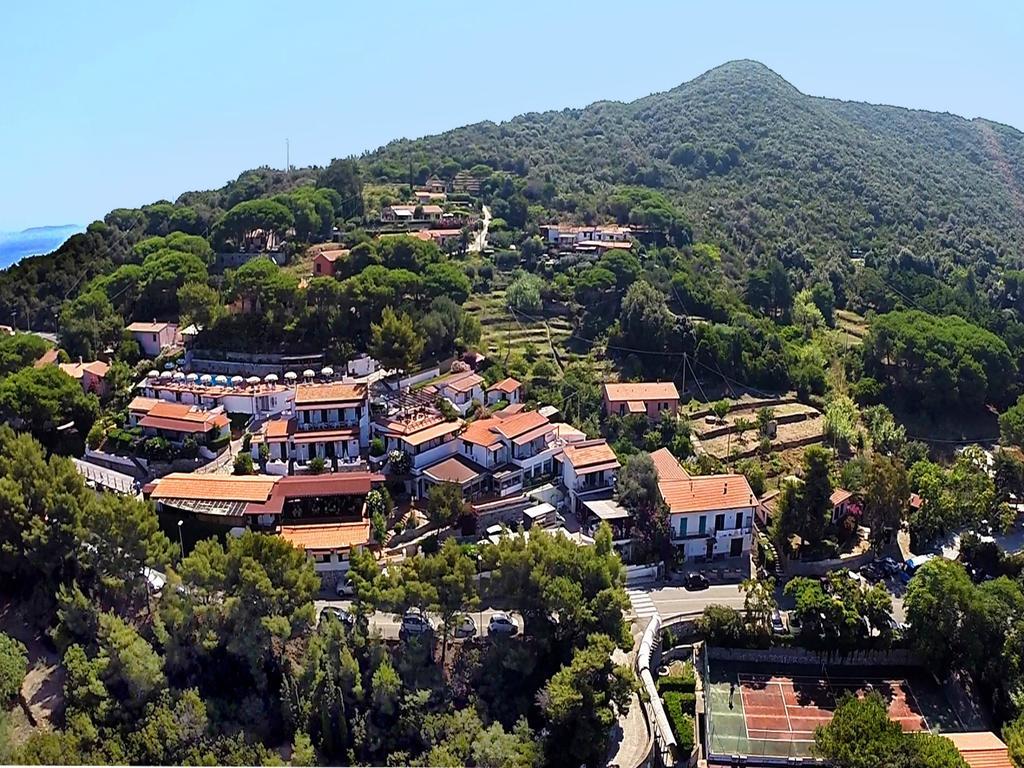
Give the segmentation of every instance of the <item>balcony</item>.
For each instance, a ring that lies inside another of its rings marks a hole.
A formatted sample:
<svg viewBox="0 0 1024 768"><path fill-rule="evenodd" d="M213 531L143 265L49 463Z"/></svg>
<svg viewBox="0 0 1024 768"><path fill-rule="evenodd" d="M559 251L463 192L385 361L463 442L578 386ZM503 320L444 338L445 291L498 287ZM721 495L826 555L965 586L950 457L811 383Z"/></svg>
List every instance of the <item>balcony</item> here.
<svg viewBox="0 0 1024 768"><path fill-rule="evenodd" d="M752 534L752 526L746 526L738 528L709 529L702 533L697 531L690 532L689 529L685 535L679 535L678 525L671 528L671 535L670 540L673 542L681 542L712 538L718 541L726 541L740 535L746 536Z"/></svg>

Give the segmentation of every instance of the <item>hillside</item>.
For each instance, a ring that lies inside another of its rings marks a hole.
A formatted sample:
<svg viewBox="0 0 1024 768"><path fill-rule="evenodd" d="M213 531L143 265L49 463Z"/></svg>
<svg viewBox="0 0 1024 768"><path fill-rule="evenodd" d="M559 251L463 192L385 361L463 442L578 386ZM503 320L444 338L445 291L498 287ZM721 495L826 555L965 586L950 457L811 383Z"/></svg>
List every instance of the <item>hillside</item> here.
<svg viewBox="0 0 1024 768"><path fill-rule="evenodd" d="M618 184L657 187L684 209L700 238L718 238L741 254L776 251L794 266L800 266L801 254L812 257L840 250L880 251L905 246L918 254L965 263L1024 255L1024 194L1024 134L1005 126L949 115L806 96L762 64L739 60L719 67L673 89L628 103L599 102L579 110L527 114L500 125L483 122L419 140L394 142L364 158L372 175L404 178L409 162L423 162L437 169L452 159L466 169L477 163L528 174L534 192L552 180L558 193L549 205L570 212L579 200Z"/></svg>

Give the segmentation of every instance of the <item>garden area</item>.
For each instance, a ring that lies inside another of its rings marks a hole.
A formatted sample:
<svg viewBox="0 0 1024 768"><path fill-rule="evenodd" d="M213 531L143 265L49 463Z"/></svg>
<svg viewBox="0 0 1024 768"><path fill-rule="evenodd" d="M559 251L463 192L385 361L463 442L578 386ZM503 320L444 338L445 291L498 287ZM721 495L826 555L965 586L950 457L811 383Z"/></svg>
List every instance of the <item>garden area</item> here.
<svg viewBox="0 0 1024 768"><path fill-rule="evenodd" d="M659 677L657 684L658 691L664 704L664 708L681 754L687 755L692 752L694 745L694 717L696 697L695 691L696 685L695 671L692 662L676 661L669 665L667 672Z"/></svg>

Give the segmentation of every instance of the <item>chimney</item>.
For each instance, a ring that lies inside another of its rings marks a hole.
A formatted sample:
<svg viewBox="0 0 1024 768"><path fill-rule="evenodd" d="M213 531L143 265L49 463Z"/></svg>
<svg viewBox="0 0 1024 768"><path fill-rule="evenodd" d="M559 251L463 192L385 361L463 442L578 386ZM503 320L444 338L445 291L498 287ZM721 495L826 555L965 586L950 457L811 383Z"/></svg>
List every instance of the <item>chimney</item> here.
<svg viewBox="0 0 1024 768"><path fill-rule="evenodd" d="M726 481L723 486L723 495L726 495L728 492L728 482Z"/></svg>
<svg viewBox="0 0 1024 768"><path fill-rule="evenodd" d="M83 359L84 358L80 355L78 359L78 362L80 366L84 364Z"/></svg>

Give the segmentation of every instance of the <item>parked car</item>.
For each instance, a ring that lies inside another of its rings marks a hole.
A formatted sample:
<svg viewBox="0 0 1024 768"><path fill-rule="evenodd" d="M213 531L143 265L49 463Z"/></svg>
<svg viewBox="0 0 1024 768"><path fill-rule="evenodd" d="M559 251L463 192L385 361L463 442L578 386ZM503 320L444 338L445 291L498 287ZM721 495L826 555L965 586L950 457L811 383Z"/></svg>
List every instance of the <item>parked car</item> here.
<svg viewBox="0 0 1024 768"><path fill-rule="evenodd" d="M495 613L490 618L488 625L488 634L511 635L518 634L519 628L508 614L502 613Z"/></svg>
<svg viewBox="0 0 1024 768"><path fill-rule="evenodd" d="M324 617L329 615L334 617L341 621L345 626L350 627L354 626L355 622L355 618L352 613L343 607L337 606L326 606L320 610L320 620L322 621Z"/></svg>
<svg viewBox="0 0 1024 768"><path fill-rule="evenodd" d="M775 634L785 634L786 628L782 615L779 609L776 608L772 613L771 622L772 632Z"/></svg>
<svg viewBox="0 0 1024 768"><path fill-rule="evenodd" d="M454 635L461 638L474 637L477 633L477 627L472 617L468 615L464 615L454 628Z"/></svg>
<svg viewBox="0 0 1024 768"><path fill-rule="evenodd" d="M902 570L902 565L889 555L876 561L876 565L882 569L886 576L890 577L894 576Z"/></svg>
<svg viewBox="0 0 1024 768"><path fill-rule="evenodd" d="M408 612L403 616L401 621L400 632L406 634L426 634L433 632L433 627L425 616L416 612Z"/></svg>
<svg viewBox="0 0 1024 768"><path fill-rule="evenodd" d="M707 589L709 586L709 581L702 573L688 573L684 579L684 587L686 590L693 591Z"/></svg>
<svg viewBox="0 0 1024 768"><path fill-rule="evenodd" d="M885 575L881 567L874 563L870 563L860 568L859 572L869 583L877 583L884 579Z"/></svg>
<svg viewBox="0 0 1024 768"><path fill-rule="evenodd" d="M341 597L349 597L355 595L355 588L346 576L337 582L335 589L336 594Z"/></svg>

